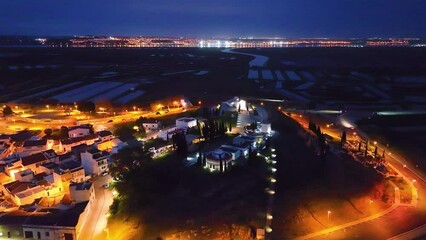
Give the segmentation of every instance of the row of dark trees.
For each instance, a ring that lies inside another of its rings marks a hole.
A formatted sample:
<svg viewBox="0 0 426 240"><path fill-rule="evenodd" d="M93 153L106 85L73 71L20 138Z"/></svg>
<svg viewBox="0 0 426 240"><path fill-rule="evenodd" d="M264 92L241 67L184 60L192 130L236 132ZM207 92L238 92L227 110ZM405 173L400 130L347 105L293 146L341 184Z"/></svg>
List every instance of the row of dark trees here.
<svg viewBox="0 0 426 240"><path fill-rule="evenodd" d="M224 113L223 109L219 108L202 107L201 114L204 119L211 119L213 117L217 117L223 115L224 115Z"/></svg>
<svg viewBox="0 0 426 240"><path fill-rule="evenodd" d="M201 136L205 138L208 141L212 140L216 138L225 136L227 130L231 131L232 129L232 123L226 124L224 120L219 121L215 121L215 120L210 119L208 120L207 120L202 123L198 123L198 128Z"/></svg>
<svg viewBox="0 0 426 240"><path fill-rule="evenodd" d="M368 154L369 143L368 139L365 143L364 156L365 158ZM378 147L376 144L374 151L374 157L378 158L377 157L379 156L378 151ZM361 152L362 150L362 143L360 140L358 147L358 151ZM385 158L385 150L383 150L382 155L382 156L380 157Z"/></svg>
<svg viewBox="0 0 426 240"><path fill-rule="evenodd" d="M181 156L185 158L188 154L188 145L186 140L186 136L184 132L179 132L181 133L177 133L173 134L172 139L174 149L176 149L176 153Z"/></svg>
<svg viewBox="0 0 426 240"><path fill-rule="evenodd" d="M323 134L319 125L318 126L313 122L310 119L309 123L308 128L313 132L316 134L318 140L319 154L320 159L324 169L326 164L328 149L329 151L329 147L327 144L325 140L325 135Z"/></svg>

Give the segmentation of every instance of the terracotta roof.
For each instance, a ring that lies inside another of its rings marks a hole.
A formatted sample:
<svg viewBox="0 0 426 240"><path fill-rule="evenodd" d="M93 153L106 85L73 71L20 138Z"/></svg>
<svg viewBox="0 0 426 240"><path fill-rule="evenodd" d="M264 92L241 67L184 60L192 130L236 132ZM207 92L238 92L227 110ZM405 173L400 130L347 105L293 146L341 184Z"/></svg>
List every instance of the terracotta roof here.
<svg viewBox="0 0 426 240"><path fill-rule="evenodd" d="M100 131L96 133L101 137L112 136L112 133L109 131Z"/></svg>
<svg viewBox="0 0 426 240"><path fill-rule="evenodd" d="M37 173L39 174L34 175L34 180L35 178L38 182L39 181L43 180L45 176L46 176L48 175L44 172L40 172L42 173Z"/></svg>
<svg viewBox="0 0 426 240"><path fill-rule="evenodd" d="M46 208L42 209L37 212L27 212L22 210L18 210L11 212L5 213L0 216L0 224L8 224L21 225L25 227L38 226L49 226L72 227L76 227L80 216L84 211L89 201L84 201L86 202L77 203L70 208L66 210L62 210L53 208Z"/></svg>
<svg viewBox="0 0 426 240"><path fill-rule="evenodd" d="M55 158L57 156L54 150L50 149L50 150L45 151L27 156L21 158L21 159L23 166L25 166L39 162L46 160L51 160Z"/></svg>
<svg viewBox="0 0 426 240"><path fill-rule="evenodd" d="M70 144L72 144L84 141L93 140L98 139L98 134L92 134L88 135L79 137L65 139L61 140L61 143L65 145Z"/></svg>
<svg viewBox="0 0 426 240"><path fill-rule="evenodd" d="M70 131L78 129L91 129L91 126L87 125L80 125L76 126L68 127L68 131Z"/></svg>
<svg viewBox="0 0 426 240"><path fill-rule="evenodd" d="M45 139L41 139L43 140L29 140L24 142L23 147L41 146L45 145L47 144L47 140Z"/></svg>
<svg viewBox="0 0 426 240"><path fill-rule="evenodd" d="M36 163L41 162L47 160L48 160L44 154L40 152L40 153L33 154L25 157L22 157L22 164L23 166L27 166Z"/></svg>
<svg viewBox="0 0 426 240"><path fill-rule="evenodd" d="M11 194L15 195L15 194L25 190L32 187L36 186L35 184L28 182L21 182L18 180L4 185L5 189L7 189Z"/></svg>

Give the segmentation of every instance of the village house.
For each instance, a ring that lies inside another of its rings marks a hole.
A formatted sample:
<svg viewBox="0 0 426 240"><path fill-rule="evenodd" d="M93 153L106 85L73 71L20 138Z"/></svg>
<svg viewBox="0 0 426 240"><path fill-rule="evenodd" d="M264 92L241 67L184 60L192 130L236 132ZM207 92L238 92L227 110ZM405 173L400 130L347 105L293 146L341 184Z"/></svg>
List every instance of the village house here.
<svg viewBox="0 0 426 240"><path fill-rule="evenodd" d="M144 119L142 123L142 125L147 131L158 130L161 126L161 122L156 119Z"/></svg>
<svg viewBox="0 0 426 240"><path fill-rule="evenodd" d="M92 204L96 197L95 198L94 184L91 182L82 182L78 183L72 183L69 185L69 189L72 200L76 202L77 203L81 202L90 201Z"/></svg>
<svg viewBox="0 0 426 240"><path fill-rule="evenodd" d="M217 171L224 172L229 170L232 165L232 155L229 153L219 149L207 153L205 156L206 158L206 163L205 167L209 169L211 171Z"/></svg>
<svg viewBox="0 0 426 240"><path fill-rule="evenodd" d="M190 128L198 126L197 125L197 120L195 118L189 117L184 117L182 118L176 119L176 127L182 129L186 129Z"/></svg>
<svg viewBox="0 0 426 240"><path fill-rule="evenodd" d="M177 126L173 126L168 128L162 129L158 132L157 138L163 139L164 141L171 140L173 135L177 133L180 133L184 131L185 130L175 127Z"/></svg>
<svg viewBox="0 0 426 240"><path fill-rule="evenodd" d="M61 176L62 181L66 186L66 183L75 182L81 182L85 180L85 171L80 162L74 160L70 160L60 163L59 165L56 169L55 167L55 172Z"/></svg>
<svg viewBox="0 0 426 240"><path fill-rule="evenodd" d="M89 125L80 125L78 126L69 127L68 129L68 132L69 138L83 137L84 136L91 135L92 133L92 127Z"/></svg>
<svg viewBox="0 0 426 240"><path fill-rule="evenodd" d="M112 132L106 130L97 132L96 133L98 136L100 141L109 141L113 139L114 137L112 133Z"/></svg>
<svg viewBox="0 0 426 240"><path fill-rule="evenodd" d="M83 202L75 203L60 209L52 207L48 208L43 208L37 211L26 211L21 209L5 213L0 216L0 230L2 237L14 239L52 239L75 240L79 239L81 231L91 210L91 204L88 200Z"/></svg>
<svg viewBox="0 0 426 240"><path fill-rule="evenodd" d="M61 152L71 152L73 147L83 144L91 145L95 143L99 138L98 134L90 134L88 135L60 140L59 143L59 149L61 149Z"/></svg>
<svg viewBox="0 0 426 240"><path fill-rule="evenodd" d="M93 144L100 150L105 150L112 151L114 148L115 147L121 144L123 142L119 139L114 137L114 135L109 131L101 131L96 133L99 135L99 139Z"/></svg>
<svg viewBox="0 0 426 240"><path fill-rule="evenodd" d="M22 157L22 156L26 156L51 149L52 149L54 141L52 140L43 139L41 140L31 140L25 141L20 152L17 153Z"/></svg>
<svg viewBox="0 0 426 240"><path fill-rule="evenodd" d="M47 193L44 188L34 183L30 182L22 182L18 180L9 183L0 185L2 190L3 194L11 199L17 206L23 205L32 204L35 199L47 196Z"/></svg>
<svg viewBox="0 0 426 240"><path fill-rule="evenodd" d="M58 157L54 150L48 150L46 151L40 152L35 154L24 157L21 158L21 163L23 168L28 169L30 169L36 174L40 172L43 172L44 169L40 168L41 165L46 163L53 162L58 162Z"/></svg>
<svg viewBox="0 0 426 240"><path fill-rule="evenodd" d="M107 152L103 151L100 150L93 146L89 148L86 151L81 153L81 162L84 169L87 174L98 176L104 173L108 173L108 159L109 155Z"/></svg>

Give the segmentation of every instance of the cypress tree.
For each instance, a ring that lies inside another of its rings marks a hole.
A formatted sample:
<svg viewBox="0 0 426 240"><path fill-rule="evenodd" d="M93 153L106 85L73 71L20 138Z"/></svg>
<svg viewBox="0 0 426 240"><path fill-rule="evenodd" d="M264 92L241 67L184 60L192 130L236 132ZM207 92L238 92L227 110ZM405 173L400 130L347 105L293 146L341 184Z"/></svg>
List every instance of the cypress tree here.
<svg viewBox="0 0 426 240"><path fill-rule="evenodd" d="M346 133L346 131L343 131L341 138L341 146L343 147L345 144L347 139L345 138L347 138Z"/></svg>
<svg viewBox="0 0 426 240"><path fill-rule="evenodd" d="M206 155L204 152L203 157L203 167L207 166L206 165Z"/></svg>

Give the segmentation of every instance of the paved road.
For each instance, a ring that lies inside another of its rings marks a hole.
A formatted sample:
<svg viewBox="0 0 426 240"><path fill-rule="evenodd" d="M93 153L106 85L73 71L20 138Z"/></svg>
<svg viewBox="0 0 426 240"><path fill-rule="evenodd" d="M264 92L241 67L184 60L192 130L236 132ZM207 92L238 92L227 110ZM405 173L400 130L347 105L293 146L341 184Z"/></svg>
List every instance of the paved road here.
<svg viewBox="0 0 426 240"><path fill-rule="evenodd" d="M47 120L45 119L40 119L33 117L23 117L17 116L13 117L9 117L0 121L0 133L14 133L19 130L29 129L34 130L43 130L47 128L59 128L62 126L71 126L77 124L92 124L96 127L96 131L110 128L113 124L120 123L133 122L140 117L155 118L170 115L177 114L186 111L185 109L181 108L176 108L174 109L170 109L170 111L161 115L157 115L156 112L138 111L131 111L117 115L108 117L104 117L84 119L78 120L64 115L59 116L58 119ZM199 107L191 107L191 109L196 109ZM109 123L109 121L113 121Z"/></svg>
<svg viewBox="0 0 426 240"><path fill-rule="evenodd" d="M111 177L108 175L98 177L94 180L95 194L96 198L92 206L92 208L84 225L81 233L78 239L84 240L101 239L106 239L106 233L104 230L107 224L107 213L110 205L112 204L113 198L111 191L108 189L103 188L103 185L111 181Z"/></svg>

